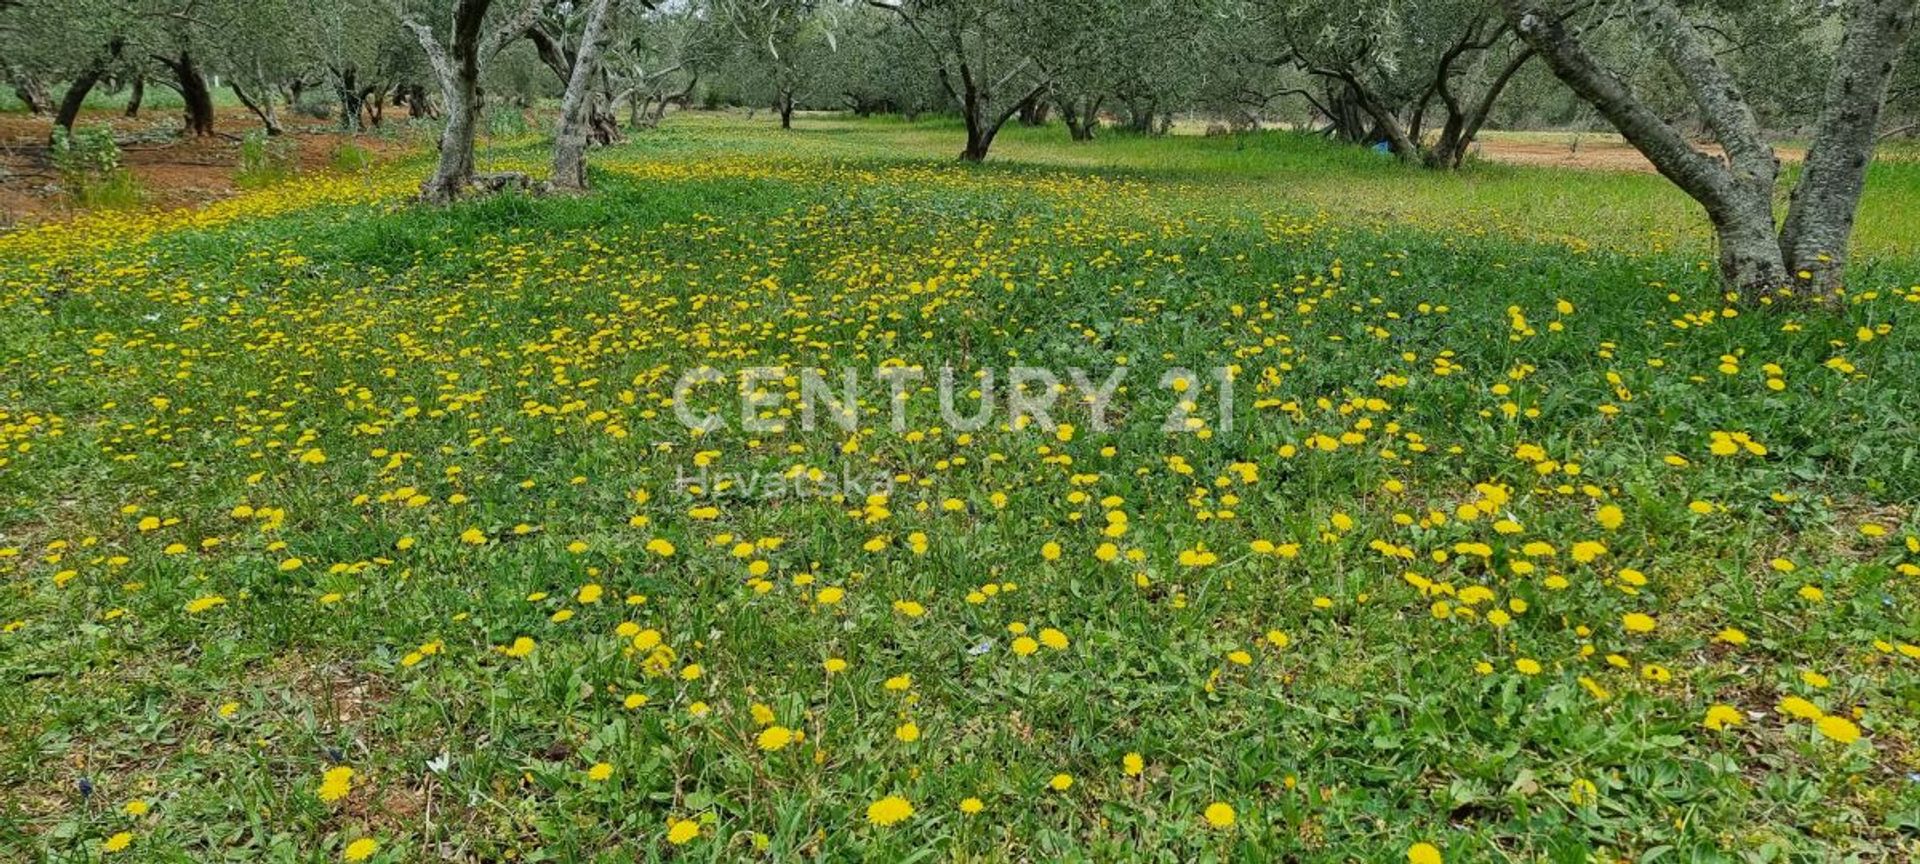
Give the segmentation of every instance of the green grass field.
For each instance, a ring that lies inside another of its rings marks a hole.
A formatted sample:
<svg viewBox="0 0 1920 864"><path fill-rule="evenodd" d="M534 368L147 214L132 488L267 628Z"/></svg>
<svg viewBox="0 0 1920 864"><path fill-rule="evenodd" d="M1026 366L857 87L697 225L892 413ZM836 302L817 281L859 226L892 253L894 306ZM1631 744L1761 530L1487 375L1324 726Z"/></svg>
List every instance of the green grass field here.
<svg viewBox="0 0 1920 864"><path fill-rule="evenodd" d="M686 115L594 158L596 193L580 198L501 197L432 211L406 201L421 164L295 180L186 213L104 212L0 236L0 858L8 861L1271 860L1310 861L1880 861L1920 855L1920 363L1910 330L1920 307L1918 164L1878 165L1861 220L1860 259L1842 309L1731 307L1715 289L1697 213L1657 177L1486 166L1438 177L1292 135L1067 143L1059 130L1010 130L986 167L959 166L953 125L807 118L789 135L761 121ZM856 429L802 414L800 370L857 371ZM1005 383L1014 366L1063 370L1048 421L1009 416ZM745 410L728 383L671 395L684 372L782 367ZM1068 380L1068 367L1124 378L1098 413ZM941 415L940 368L956 369L958 419ZM535 147L488 153L494 165L538 169ZM962 432L983 391L1001 395L986 427ZM925 370L896 395L876 376L883 366ZM696 435L677 412L715 413L726 427Z"/></svg>

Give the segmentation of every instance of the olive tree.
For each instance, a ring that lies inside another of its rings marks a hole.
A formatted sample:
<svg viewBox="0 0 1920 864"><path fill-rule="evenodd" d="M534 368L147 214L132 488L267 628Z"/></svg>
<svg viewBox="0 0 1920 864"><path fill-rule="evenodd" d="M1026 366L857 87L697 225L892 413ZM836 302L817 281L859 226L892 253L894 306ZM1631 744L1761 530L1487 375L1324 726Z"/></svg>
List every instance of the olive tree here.
<svg viewBox="0 0 1920 864"><path fill-rule="evenodd" d="M1025 4L1016 0L867 0L870 4L893 13L913 36L921 55L934 64L939 82L961 112L968 138L958 158L970 162L983 162L1002 126L1026 103L1043 93L1047 83L1046 71L1032 51L1033 35Z"/></svg>
<svg viewBox="0 0 1920 864"><path fill-rule="evenodd" d="M1339 6L1295 0L1283 0L1274 16L1291 64L1321 84L1319 96L1306 87L1297 92L1328 120L1328 129L1339 138L1355 143L1386 142L1396 156L1434 168L1458 168L1513 76L1533 57L1533 50L1519 39L1489 0L1368 0Z"/></svg>
<svg viewBox="0 0 1920 864"><path fill-rule="evenodd" d="M1720 16L1752 16L1755 1L1718 7L1683 7L1673 0L1636 0L1618 17L1544 0L1501 0L1506 21L1544 58L1557 77L1602 115L1664 175L1703 206L1717 235L1720 277L1728 288L1752 296L1798 284L1822 292L1838 288L1847 258L1847 248L1890 79L1912 31L1916 0L1847 0L1843 4L1810 6L1803 11L1814 20L1838 16L1838 34L1825 77L1824 95L1812 115L1812 140L1783 222L1776 226L1774 200L1781 182L1779 158L1765 134L1745 89L1730 71ZM1625 36L1647 43L1675 77L1725 155L1703 151L1598 54L1594 45L1608 26L1625 28Z"/></svg>
<svg viewBox="0 0 1920 864"><path fill-rule="evenodd" d="M450 202L464 193L476 181L474 150L476 123L483 105L480 82L483 70L508 42L524 34L541 10L542 0L519 0L517 6L488 23L494 0L452 0L447 38L444 43L433 26L425 22L422 12L401 7L401 22L416 35L440 86L445 119L435 171L421 186L422 199L437 203Z"/></svg>

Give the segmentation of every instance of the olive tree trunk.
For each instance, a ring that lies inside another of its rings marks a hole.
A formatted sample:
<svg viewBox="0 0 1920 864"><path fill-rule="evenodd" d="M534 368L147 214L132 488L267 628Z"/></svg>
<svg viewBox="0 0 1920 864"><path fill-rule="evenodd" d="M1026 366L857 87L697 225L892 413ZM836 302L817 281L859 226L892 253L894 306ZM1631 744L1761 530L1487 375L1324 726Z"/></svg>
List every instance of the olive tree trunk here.
<svg viewBox="0 0 1920 864"><path fill-rule="evenodd" d="M175 88L182 97L186 132L197 136L211 135L214 131L214 111L211 92L204 74L200 70L190 52L182 50L176 59L157 54L149 56L166 67L175 75Z"/></svg>
<svg viewBox="0 0 1920 864"><path fill-rule="evenodd" d="M1779 180L1779 161L1745 98L1696 27L1671 0L1636 0L1631 23L1647 35L1685 86L1692 101L1725 152L1725 160L1693 148L1685 135L1636 96L1618 75L1601 65L1563 16L1541 8L1538 0L1501 0L1506 19L1561 80L1602 115L1665 176L1703 206L1716 234L1720 277L1727 288L1751 298L1802 285L1824 294L1837 289L1892 64L1910 36L1916 0L1852 0L1846 11L1845 38L1829 84L1799 189L1795 189L1783 229L1775 231L1773 199Z"/></svg>
<svg viewBox="0 0 1920 864"><path fill-rule="evenodd" d="M89 92L107 72L110 66L119 60L124 43L116 38L107 44L102 52L94 57L72 80L64 94L55 118L55 127L71 134L73 126Z"/></svg>
<svg viewBox="0 0 1920 864"><path fill-rule="evenodd" d="M1911 35L1915 14L1915 0L1862 0L1851 11L1838 53L1839 61L1829 81L1823 110L1779 237L1787 269L1797 277L1802 272L1818 286L1838 285L1847 259L1847 248L1876 138L1876 129L1895 62Z"/></svg>
<svg viewBox="0 0 1920 864"><path fill-rule="evenodd" d="M541 0L527 0L522 9L495 29L484 33L484 22L493 0L457 0L453 7L451 39L444 48L431 27L413 18L403 19L403 24L416 35L438 80L444 101L445 121L439 145L439 156L433 174L421 185L421 198L432 203L449 203L462 195L475 180L474 146L477 117L482 107L480 80L482 69L509 39L524 33L539 11Z"/></svg>
<svg viewBox="0 0 1920 864"><path fill-rule="evenodd" d="M617 13L616 0L593 0L579 49L572 64L571 75L562 100L552 157L550 184L555 189L579 191L587 187L585 155L589 122L597 95L591 83L598 70L600 57L612 36L611 17Z"/></svg>

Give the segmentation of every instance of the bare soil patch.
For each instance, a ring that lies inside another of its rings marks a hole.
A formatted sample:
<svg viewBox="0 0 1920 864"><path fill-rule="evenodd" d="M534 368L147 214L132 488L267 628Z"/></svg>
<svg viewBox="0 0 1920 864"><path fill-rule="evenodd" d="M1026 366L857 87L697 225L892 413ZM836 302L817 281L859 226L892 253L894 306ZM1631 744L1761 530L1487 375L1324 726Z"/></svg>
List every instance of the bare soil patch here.
<svg viewBox="0 0 1920 864"><path fill-rule="evenodd" d="M124 164L132 171L149 205L165 208L191 206L226 197L238 191L234 178L240 168L241 136L260 128L256 120L244 110L223 110L216 113L216 136L179 136L181 120L170 112L146 112L132 120L116 110L92 110L84 112L75 126L111 125L120 141ZM51 115L0 114L0 227L68 216L76 209L61 188L49 151ZM300 173L327 171L340 148L349 142L370 152L377 161L394 158L422 146L418 136L344 135L327 124L298 116L287 119L285 139L293 143Z"/></svg>

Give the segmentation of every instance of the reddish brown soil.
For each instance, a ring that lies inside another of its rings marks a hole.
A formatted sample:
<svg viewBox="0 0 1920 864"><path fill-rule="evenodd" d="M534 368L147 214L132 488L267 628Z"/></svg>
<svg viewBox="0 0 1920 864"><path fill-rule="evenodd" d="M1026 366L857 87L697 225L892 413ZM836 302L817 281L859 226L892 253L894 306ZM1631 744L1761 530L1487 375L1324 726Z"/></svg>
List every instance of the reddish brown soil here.
<svg viewBox="0 0 1920 864"><path fill-rule="evenodd" d="M165 136L165 129L178 130L181 121L170 112L143 112L139 118L128 120L118 111L85 111L76 126L110 124L122 140L122 157L152 206L177 207L214 200L235 193L241 136L260 128L254 117L243 110L218 112L215 135L200 137ZM0 228L24 221L36 221L68 215L74 207L59 188L57 175L49 159L48 141L52 125L50 117L0 113ZM381 159L392 158L422 145L416 136L343 135L324 122L301 116L285 121L288 140L294 142L300 172L315 173L327 170L337 149L349 140Z"/></svg>

